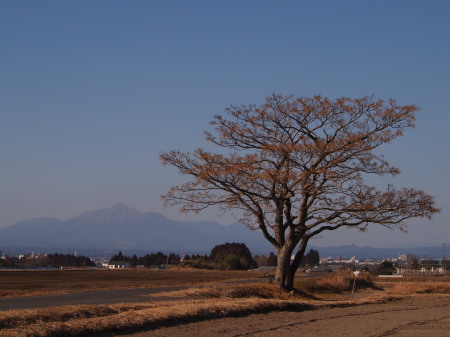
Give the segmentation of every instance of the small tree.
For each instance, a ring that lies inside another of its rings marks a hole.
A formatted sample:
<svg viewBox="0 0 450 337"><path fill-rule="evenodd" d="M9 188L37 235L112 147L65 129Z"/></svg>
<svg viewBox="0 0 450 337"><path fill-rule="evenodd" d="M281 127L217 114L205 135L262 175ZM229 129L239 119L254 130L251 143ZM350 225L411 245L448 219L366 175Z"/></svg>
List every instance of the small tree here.
<svg viewBox="0 0 450 337"><path fill-rule="evenodd" d="M411 269L416 269L420 266L418 258L413 254L408 254L407 257L407 267Z"/></svg>
<svg viewBox="0 0 450 337"><path fill-rule="evenodd" d="M179 186L174 186L162 197L166 205L179 206L181 212L198 212L210 206L218 205L225 211L233 210L243 223L252 229L258 229L276 250L278 260L275 280L283 289L292 290L294 277L310 239L320 235L325 231L351 227L365 230L371 223L393 228L405 229L407 219L417 217L429 217L438 211L433 198L422 191L409 188L398 190L389 185L384 192L366 184L364 179L368 175L397 175L399 170L386 161L377 149L382 145L390 142L403 134L403 130L414 126L414 113L418 108L413 105L400 106L393 99L386 102L369 97L358 99L342 98L331 100L320 96L308 97L284 96L273 94L262 105L232 106L226 109L223 116L217 115L212 123L217 133L206 132L207 141L223 149L223 153L213 153L200 148L191 153L185 153L175 150L161 154L162 162L176 167L182 174L190 176L191 180ZM290 260L296 248L295 259Z"/></svg>
<svg viewBox="0 0 450 337"><path fill-rule="evenodd" d="M256 262L259 267L263 267L267 266L267 262L268 260L267 256L263 255L255 255L254 257L253 255L253 260Z"/></svg>
<svg viewBox="0 0 450 337"><path fill-rule="evenodd" d="M310 266L314 266L319 264L320 260L319 252L317 250L311 249L310 250L303 258L301 262L301 266L305 266L306 265Z"/></svg>
<svg viewBox="0 0 450 337"><path fill-rule="evenodd" d="M271 251L268 257L267 266L276 266L277 264L277 256L272 252Z"/></svg>
<svg viewBox="0 0 450 337"><path fill-rule="evenodd" d="M138 264L138 258L136 254L135 254L130 258L129 262L132 267L136 267Z"/></svg>
<svg viewBox="0 0 450 337"><path fill-rule="evenodd" d="M209 257L209 261L219 266L224 269L235 270L245 270L255 268L257 265L253 259L250 251L244 243L227 243L218 245L213 248Z"/></svg>
<svg viewBox="0 0 450 337"><path fill-rule="evenodd" d="M168 264L173 265L178 265L180 263L181 259L182 258L178 257L180 256L174 253L171 253L168 257Z"/></svg>
<svg viewBox="0 0 450 337"><path fill-rule="evenodd" d="M395 267L393 262L385 260L379 265L378 270L379 273L384 274L390 275L395 271Z"/></svg>

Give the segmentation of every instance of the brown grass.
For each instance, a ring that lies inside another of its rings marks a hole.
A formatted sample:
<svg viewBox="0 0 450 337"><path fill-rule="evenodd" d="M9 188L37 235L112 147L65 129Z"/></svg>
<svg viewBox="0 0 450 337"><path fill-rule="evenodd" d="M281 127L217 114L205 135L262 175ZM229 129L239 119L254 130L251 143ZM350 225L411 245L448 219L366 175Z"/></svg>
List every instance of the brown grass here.
<svg viewBox="0 0 450 337"><path fill-rule="evenodd" d="M415 294L450 294L450 283L412 283L402 282L394 286L390 291L392 293L404 295Z"/></svg>
<svg viewBox="0 0 450 337"><path fill-rule="evenodd" d="M354 282L355 282L355 289L367 289L382 290L372 280L369 273L360 273L355 281L355 275L350 272L339 272L328 276L305 279L301 279L296 283L296 287L300 292L308 294L325 294L330 293L334 294L339 293L352 291Z"/></svg>
<svg viewBox="0 0 450 337"><path fill-rule="evenodd" d="M419 275L413 276L407 276L400 278L379 278L375 280L377 284L388 292L395 294L403 294L405 295L419 293L440 293L444 294L448 293L446 289L448 284L450 284L450 278L449 276Z"/></svg>
<svg viewBox="0 0 450 337"><path fill-rule="evenodd" d="M266 299L249 298L241 299L219 299L161 302L159 303L106 305L98 306L71 306L38 310L11 311L4 313L0 319L0 337L22 336L48 337L53 336L84 336L90 334L104 332L127 332L198 321L202 320L232 316L242 316L254 313L259 313L276 310L310 310L318 308L350 306L371 303L382 303L396 299L388 296L382 297L379 296L352 302L348 301L330 302Z"/></svg>
<svg viewBox="0 0 450 337"><path fill-rule="evenodd" d="M256 284L240 285L220 285L198 288L189 288L189 289L171 292L158 293L157 295L149 295L154 296L180 297L201 298L250 298L273 299L289 299L293 297L290 293L282 291L278 287L273 284L261 283L254 283Z"/></svg>

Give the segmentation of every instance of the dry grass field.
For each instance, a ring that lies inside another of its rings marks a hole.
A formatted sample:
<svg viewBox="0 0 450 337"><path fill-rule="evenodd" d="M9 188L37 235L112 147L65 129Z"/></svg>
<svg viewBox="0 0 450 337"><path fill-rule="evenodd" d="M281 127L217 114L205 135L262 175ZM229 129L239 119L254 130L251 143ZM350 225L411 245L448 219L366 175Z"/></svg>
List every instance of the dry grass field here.
<svg viewBox="0 0 450 337"><path fill-rule="evenodd" d="M231 271L181 270L151 270L147 269L139 270L130 269L124 270L84 269L74 269L72 270L0 270L0 297L6 297L29 296L47 294L57 294L92 290L155 287L186 286L202 285L217 282L258 278L262 274L255 271Z"/></svg>
<svg viewBox="0 0 450 337"><path fill-rule="evenodd" d="M33 294L40 291L57 292L70 291L74 285L79 285L79 289L95 289L137 287L149 287L183 285L209 285L208 287L184 290L172 293L174 297L184 297L179 300L133 304L122 303L111 305L90 305L55 307L36 310L12 310L1 313L0 320L0 337L19 336L102 336L109 336L146 330L150 330L212 319L228 317L241 317L256 313L264 313L278 311L305 311L328 308L339 308L395 302L406 296L430 296L430 294L450 294L450 281L448 277L430 278L380 279L366 275L358 279L356 296L351 296L353 275L339 273L315 278L301 279L296 285L296 291L291 293L282 292L272 285L265 283L224 285L222 281L255 278L261 275L256 272L229 272L172 270L174 271L129 271L90 271L0 272L0 286L8 285L10 293ZM30 293L27 289L27 284L34 286Z"/></svg>

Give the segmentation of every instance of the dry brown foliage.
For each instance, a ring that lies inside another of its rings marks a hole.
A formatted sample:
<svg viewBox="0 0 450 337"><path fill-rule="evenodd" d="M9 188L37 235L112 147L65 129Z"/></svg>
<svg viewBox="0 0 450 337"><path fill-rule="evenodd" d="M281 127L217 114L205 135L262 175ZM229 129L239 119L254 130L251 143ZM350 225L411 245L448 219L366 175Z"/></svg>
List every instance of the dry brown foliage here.
<svg viewBox="0 0 450 337"><path fill-rule="evenodd" d="M414 126L414 113L418 108L413 105L400 106L393 100L385 101L371 97L352 99L344 97L333 100L320 96L308 97L284 96L273 93L262 105L230 106L223 115L217 115L211 123L215 130L206 133L206 139L218 152L211 152L200 147L190 153L174 150L162 153L160 157L163 163L177 168L180 174L190 177L186 183L172 187L162 197L166 205L178 207L181 212L199 212L211 206L217 206L224 211L233 211L242 223L253 229L258 229L277 251L278 263L275 281L286 290L292 290L295 275L310 239L330 230L352 227L362 230L375 224L394 229L406 230L406 220L417 217L428 218L439 211L433 197L422 191L411 188L396 189L390 184L384 191L365 183L369 175L398 175L400 170L384 159L378 148L402 136L404 130Z"/></svg>

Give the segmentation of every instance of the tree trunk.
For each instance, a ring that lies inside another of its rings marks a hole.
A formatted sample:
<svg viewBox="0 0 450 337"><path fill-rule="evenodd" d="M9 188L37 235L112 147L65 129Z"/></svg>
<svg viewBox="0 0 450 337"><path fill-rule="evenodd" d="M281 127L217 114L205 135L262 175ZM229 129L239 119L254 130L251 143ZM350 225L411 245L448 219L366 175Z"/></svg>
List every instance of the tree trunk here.
<svg viewBox="0 0 450 337"><path fill-rule="evenodd" d="M296 245L287 243L282 247L277 250L277 270L275 278L275 282L279 283L280 289L284 290L289 291L293 290L294 286L294 278L300 264L301 259L304 255L309 240L309 236L308 238L303 238L293 261L291 263L291 257L294 249Z"/></svg>
<svg viewBox="0 0 450 337"><path fill-rule="evenodd" d="M291 263L291 256L293 249L286 245L277 250L277 269L276 273L275 280L279 285L280 289L289 291L293 289L293 284L295 272L292 275L290 261Z"/></svg>
<svg viewBox="0 0 450 337"><path fill-rule="evenodd" d="M297 252L294 259L291 264L291 271L295 276L295 274L297 270L300 265L301 261L305 254L306 249L309 239L309 237L304 236L302 239Z"/></svg>

